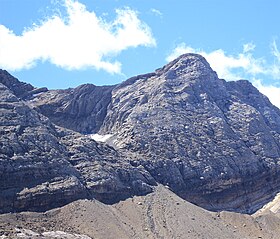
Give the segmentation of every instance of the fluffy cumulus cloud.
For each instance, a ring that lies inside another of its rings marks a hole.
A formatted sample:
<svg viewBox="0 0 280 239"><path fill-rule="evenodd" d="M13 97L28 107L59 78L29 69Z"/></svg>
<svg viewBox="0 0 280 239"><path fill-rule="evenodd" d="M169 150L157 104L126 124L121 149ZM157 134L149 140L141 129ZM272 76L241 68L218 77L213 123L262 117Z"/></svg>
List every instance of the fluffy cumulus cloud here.
<svg viewBox="0 0 280 239"><path fill-rule="evenodd" d="M67 69L81 69L91 67L97 69L101 69L111 73L121 73L121 63L111 59L124 50L131 47L144 46L148 47L155 46L156 42L148 25L140 20L136 12L129 8L117 9L114 21L107 21L93 12L88 11L84 5L77 1L73 0L64 0L64 7L66 11L66 15L58 14L53 15L39 24L35 24L31 27L24 30L21 35L17 35L11 30L0 24L0 67L9 70L19 70L34 67L37 61L48 61L57 66Z"/></svg>
<svg viewBox="0 0 280 239"><path fill-rule="evenodd" d="M224 50L220 49L215 50L211 52L206 52L199 49L195 49L191 47L186 45L185 43L180 43L165 60L169 61L187 52L200 54L205 57L213 69L218 73L219 77L229 80L237 80L243 77L244 73L254 75L264 73L268 70L265 67L265 63L263 59L257 59L253 57L252 52L255 47L252 43L243 45L243 52L238 54L234 56L232 55L228 55Z"/></svg>
<svg viewBox="0 0 280 239"><path fill-rule="evenodd" d="M235 55L231 55L227 54L223 49L219 49L209 52L200 49L196 49L184 43L182 43L176 46L171 53L167 56L166 60L170 61L174 59L180 55L186 53L196 53L201 55L205 57L211 66L217 73L219 77L228 80L232 80L247 79L251 81L263 94L267 95L272 103L280 108L280 87L275 86L280 80L280 53L278 49L275 41L273 41L271 45L271 51L274 58L274 62L270 64L266 62L266 60L262 58L258 58L254 57L253 53L256 46L252 43L248 43L243 45L243 51ZM275 85L269 84L264 84L262 79L267 79L265 78L274 79ZM254 80L257 78L259 80Z"/></svg>

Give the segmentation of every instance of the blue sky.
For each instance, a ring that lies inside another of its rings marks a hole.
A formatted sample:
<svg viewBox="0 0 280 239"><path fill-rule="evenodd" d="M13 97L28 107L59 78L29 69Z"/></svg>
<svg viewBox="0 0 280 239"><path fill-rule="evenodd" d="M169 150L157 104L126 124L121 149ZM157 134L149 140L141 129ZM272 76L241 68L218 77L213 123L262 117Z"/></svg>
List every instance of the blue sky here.
<svg viewBox="0 0 280 239"><path fill-rule="evenodd" d="M219 0L139 0L132 1L116 0L0 0L0 68L5 69L21 80L39 87L46 86L50 89L74 87L84 83L92 83L98 85L116 84L132 76L153 71L179 55L188 52L194 52L199 53L206 57L213 69L218 73L219 77L227 80L248 79L262 92L266 94L274 104L280 107L280 54L278 48L280 44L280 1L276 0L237 0L233 1Z"/></svg>

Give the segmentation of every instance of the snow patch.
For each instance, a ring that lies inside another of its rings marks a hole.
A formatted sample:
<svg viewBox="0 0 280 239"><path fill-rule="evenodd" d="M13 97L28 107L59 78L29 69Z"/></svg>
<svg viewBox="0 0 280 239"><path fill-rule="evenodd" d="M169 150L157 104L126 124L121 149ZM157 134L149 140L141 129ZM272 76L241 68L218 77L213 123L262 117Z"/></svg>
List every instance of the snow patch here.
<svg viewBox="0 0 280 239"><path fill-rule="evenodd" d="M92 134L90 135L89 135L91 139L92 139L99 142L105 142L110 139L113 135L111 134L102 135L96 134Z"/></svg>

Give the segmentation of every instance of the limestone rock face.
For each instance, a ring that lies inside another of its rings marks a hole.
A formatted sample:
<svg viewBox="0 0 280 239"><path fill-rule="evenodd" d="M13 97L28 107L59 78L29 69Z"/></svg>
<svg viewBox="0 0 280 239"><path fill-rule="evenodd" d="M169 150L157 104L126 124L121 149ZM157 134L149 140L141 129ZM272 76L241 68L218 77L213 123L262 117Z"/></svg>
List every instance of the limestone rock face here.
<svg viewBox="0 0 280 239"><path fill-rule="evenodd" d="M90 84L85 84L73 89L59 90L52 90L30 97L30 101L35 108L41 113L47 116L51 121L57 125L79 132L86 134L95 133L97 132L102 124L107 112L107 107L111 100L111 92L113 88L112 86L97 86Z"/></svg>
<svg viewBox="0 0 280 239"><path fill-rule="evenodd" d="M154 177L156 181L167 185L178 194L187 200L211 210L231 210L245 212L251 212L257 209L262 203L270 198L274 192L280 189L279 179L280 147L280 110L272 105L267 98L263 95L247 81L227 82L218 78L203 57L193 54L188 54L180 57L154 73L149 75L138 76L116 87L112 93L112 101L108 108L108 112L100 132L104 134L110 133L115 135L114 144L115 148L121 150L134 157L133 166L142 165Z"/></svg>
<svg viewBox="0 0 280 239"><path fill-rule="evenodd" d="M269 102L268 98L263 95L247 81L227 82L219 78L203 57L195 54L185 54L154 72L134 77L116 86L99 87L88 84L73 89L61 90L50 90L39 88L20 82L4 71L0 71L0 134L0 212L16 210L43 210L65 204L80 198L95 198L103 202L112 203L130 196L149 193L157 183L166 185L179 196L202 207L212 210L226 210L252 213L269 201L280 189L280 110ZM98 143L81 133L86 134L93 133L114 135L105 143Z"/></svg>
<svg viewBox="0 0 280 239"><path fill-rule="evenodd" d="M28 103L20 99L5 85L0 83L0 154L0 213L12 211L20 211L29 210L42 211L63 205L81 198L94 198L109 203L137 194L145 194L152 191L152 186L156 183L145 169L132 167L128 161L124 159L111 148L100 144L89 138L78 133L58 127L51 123L49 119L30 108ZM5 82L3 77L11 77L6 74L1 76L0 82Z"/></svg>

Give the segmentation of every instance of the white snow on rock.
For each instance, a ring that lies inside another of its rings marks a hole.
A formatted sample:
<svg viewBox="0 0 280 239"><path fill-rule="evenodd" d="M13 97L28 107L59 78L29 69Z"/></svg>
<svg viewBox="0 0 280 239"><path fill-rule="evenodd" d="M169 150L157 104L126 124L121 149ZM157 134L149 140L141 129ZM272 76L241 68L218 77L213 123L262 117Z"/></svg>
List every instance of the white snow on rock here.
<svg viewBox="0 0 280 239"><path fill-rule="evenodd" d="M111 134L102 135L96 134L90 134L90 136L89 134L90 138L96 141L101 142L105 142L110 139L113 135Z"/></svg>

